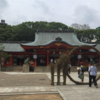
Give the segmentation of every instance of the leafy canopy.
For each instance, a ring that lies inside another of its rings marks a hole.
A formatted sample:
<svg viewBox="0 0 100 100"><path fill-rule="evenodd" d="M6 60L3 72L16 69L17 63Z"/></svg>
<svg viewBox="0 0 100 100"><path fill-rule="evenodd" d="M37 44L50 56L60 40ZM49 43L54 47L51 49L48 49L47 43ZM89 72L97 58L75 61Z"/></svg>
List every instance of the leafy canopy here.
<svg viewBox="0 0 100 100"><path fill-rule="evenodd" d="M37 21L35 22L24 22L18 25L10 26L12 25L0 25L0 40L5 41L34 41L35 39L35 33L39 30L56 30L54 31L63 30L61 31L66 30L74 30L76 29L71 28L73 27L68 27L68 26L62 23L58 22L51 22L41 21ZM98 40L96 41L100 41L100 28L98 28L96 29L81 30L77 30L76 31L78 39L80 40L78 41L87 42L91 42L92 39L93 41L94 37Z"/></svg>

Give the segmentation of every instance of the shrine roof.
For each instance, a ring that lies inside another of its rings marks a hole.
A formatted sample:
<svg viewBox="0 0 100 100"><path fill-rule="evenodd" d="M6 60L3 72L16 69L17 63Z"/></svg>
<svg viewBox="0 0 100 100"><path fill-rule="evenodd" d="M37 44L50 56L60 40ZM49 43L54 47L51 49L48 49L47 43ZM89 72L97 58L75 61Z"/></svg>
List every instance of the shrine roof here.
<svg viewBox="0 0 100 100"><path fill-rule="evenodd" d="M19 43L2 43L5 48L4 49L5 52L25 52L25 50L21 47Z"/></svg>
<svg viewBox="0 0 100 100"><path fill-rule="evenodd" d="M51 44L49 43L57 42L62 42L67 44L71 46L85 45L94 46L95 44L84 43L79 41L77 38L77 36L75 32L55 32L51 31L53 32L41 32L35 33L35 41L34 42L26 43L21 43L22 46L45 46ZM59 40L57 40L55 39L59 37L60 39L61 37L61 41Z"/></svg>
<svg viewBox="0 0 100 100"><path fill-rule="evenodd" d="M94 47L99 51L100 51L100 44L98 44ZM88 50L91 52L97 52L93 49Z"/></svg>

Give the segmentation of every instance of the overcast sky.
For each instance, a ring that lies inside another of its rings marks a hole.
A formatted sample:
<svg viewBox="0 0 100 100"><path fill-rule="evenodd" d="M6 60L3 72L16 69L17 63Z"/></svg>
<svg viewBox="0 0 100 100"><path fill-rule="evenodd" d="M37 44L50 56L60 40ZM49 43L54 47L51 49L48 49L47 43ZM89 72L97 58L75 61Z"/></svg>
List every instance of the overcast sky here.
<svg viewBox="0 0 100 100"><path fill-rule="evenodd" d="M84 24L88 24L90 27L95 29L96 27L100 26L100 0L0 0L0 20L3 19L10 25L15 25L23 23L21 22L34 21L32 22L39 21L56 22L60 22L65 24L69 26L73 23L77 23L82 25Z"/></svg>

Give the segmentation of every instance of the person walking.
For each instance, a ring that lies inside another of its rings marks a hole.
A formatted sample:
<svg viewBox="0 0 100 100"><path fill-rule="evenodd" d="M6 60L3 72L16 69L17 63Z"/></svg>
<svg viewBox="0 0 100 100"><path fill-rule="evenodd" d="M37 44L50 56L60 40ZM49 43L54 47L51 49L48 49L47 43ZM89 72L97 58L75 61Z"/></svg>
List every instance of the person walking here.
<svg viewBox="0 0 100 100"><path fill-rule="evenodd" d="M83 64L81 64L80 69L80 75L82 75L83 77L81 80L83 83L84 79L84 67Z"/></svg>
<svg viewBox="0 0 100 100"><path fill-rule="evenodd" d="M78 76L80 73L80 65L77 66Z"/></svg>
<svg viewBox="0 0 100 100"><path fill-rule="evenodd" d="M89 69L91 66L91 64L88 64L88 70L89 71ZM91 72L88 72L89 76L89 81L90 79L90 73Z"/></svg>
<svg viewBox="0 0 100 100"><path fill-rule="evenodd" d="M91 66L88 71L89 73L89 87L91 87L91 81L93 78L93 82L97 89L98 87L96 80L97 70L97 68L93 65L95 64L91 63Z"/></svg>

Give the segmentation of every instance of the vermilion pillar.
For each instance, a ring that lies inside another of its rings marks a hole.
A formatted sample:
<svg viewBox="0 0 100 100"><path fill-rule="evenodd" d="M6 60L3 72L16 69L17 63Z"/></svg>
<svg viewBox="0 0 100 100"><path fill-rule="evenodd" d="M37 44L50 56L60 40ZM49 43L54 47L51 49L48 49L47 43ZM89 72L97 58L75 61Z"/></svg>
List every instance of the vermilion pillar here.
<svg viewBox="0 0 100 100"><path fill-rule="evenodd" d="M11 56L10 59L10 65L13 65L13 56Z"/></svg>
<svg viewBox="0 0 100 100"><path fill-rule="evenodd" d="M37 66L36 60L37 61L35 58L35 66Z"/></svg>
<svg viewBox="0 0 100 100"><path fill-rule="evenodd" d="M83 53L83 65L85 65L85 55Z"/></svg>
<svg viewBox="0 0 100 100"><path fill-rule="evenodd" d="M47 67L49 64L49 51L47 51Z"/></svg>
<svg viewBox="0 0 100 100"><path fill-rule="evenodd" d="M79 59L77 59L77 65L79 65Z"/></svg>

